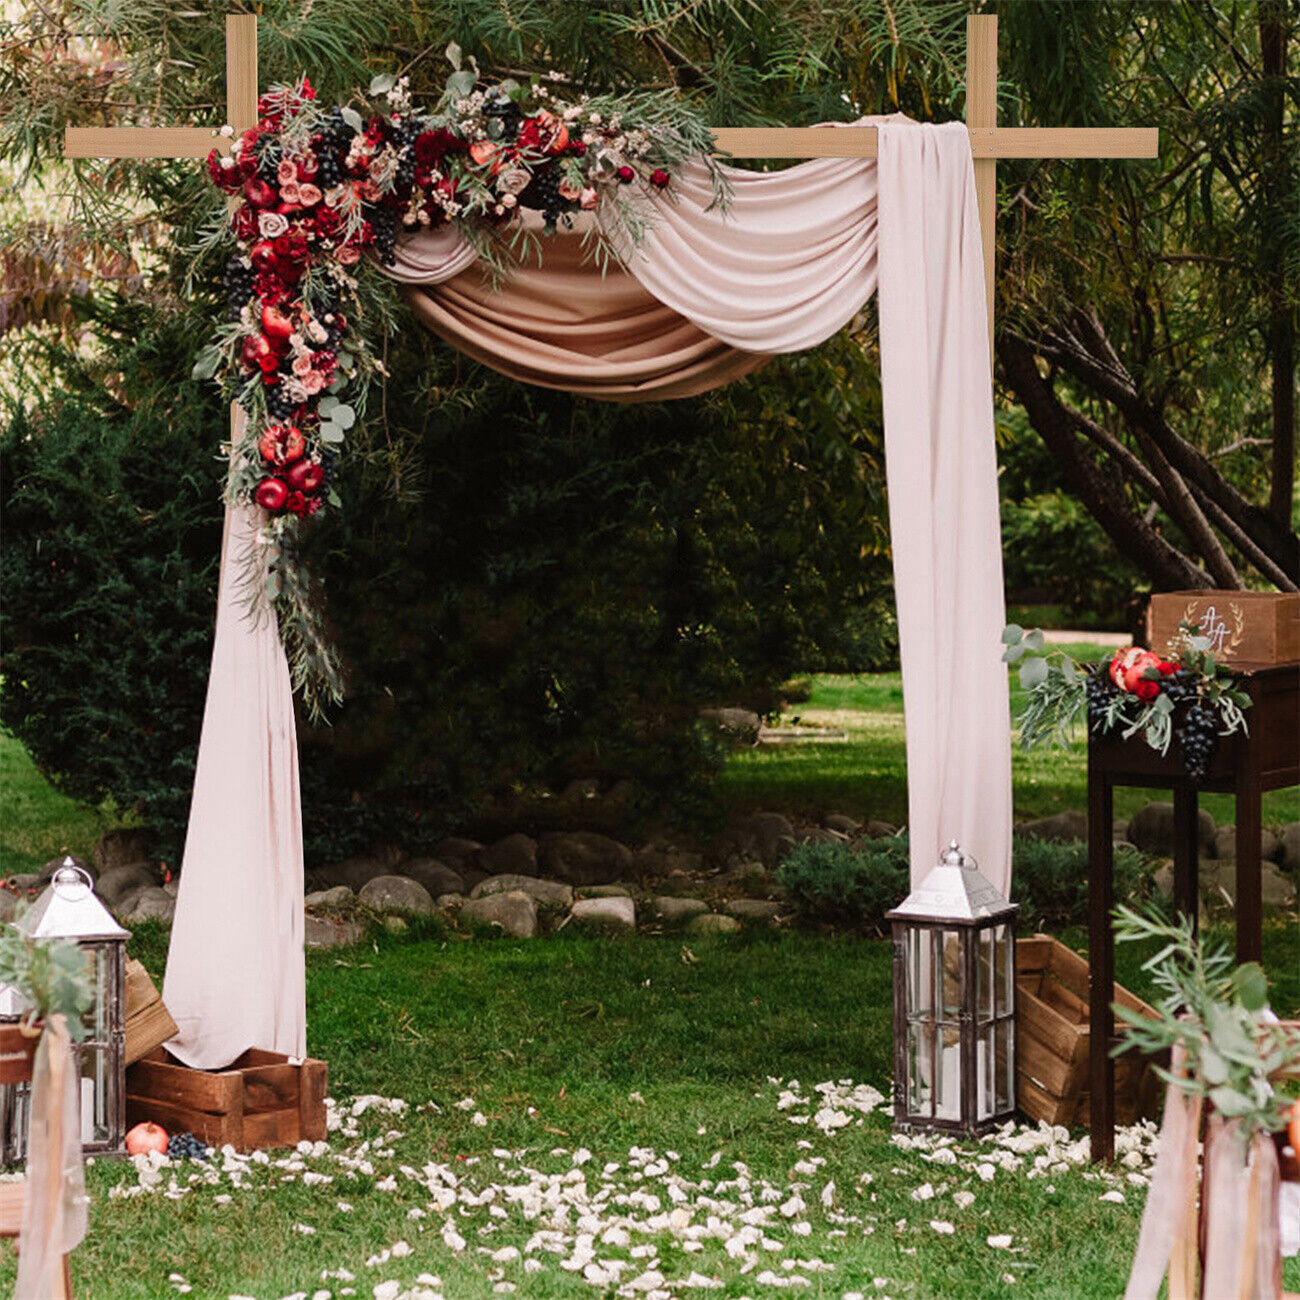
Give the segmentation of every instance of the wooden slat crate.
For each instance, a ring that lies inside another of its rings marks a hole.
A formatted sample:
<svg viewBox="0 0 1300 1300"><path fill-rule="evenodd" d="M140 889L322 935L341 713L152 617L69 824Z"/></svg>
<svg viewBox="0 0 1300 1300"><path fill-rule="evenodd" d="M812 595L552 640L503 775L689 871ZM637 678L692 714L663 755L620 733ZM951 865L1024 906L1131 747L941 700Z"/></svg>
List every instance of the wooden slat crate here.
<svg viewBox="0 0 1300 1300"><path fill-rule="evenodd" d="M1182 621L1193 622L1211 641L1211 648L1222 663L1259 667L1300 661L1300 594L1221 590L1196 590L1153 594L1147 608L1147 637L1150 648L1163 654Z"/></svg>
<svg viewBox="0 0 1300 1300"><path fill-rule="evenodd" d="M223 1071L203 1071L186 1068L158 1047L126 1071L127 1126L148 1120L161 1124L169 1133L191 1132L209 1144L219 1147L228 1143L240 1151L291 1146L302 1140L320 1141L326 1137L325 1102L328 1075L326 1063L308 1058L295 1065L283 1054L251 1048Z"/></svg>
<svg viewBox="0 0 1300 1300"><path fill-rule="evenodd" d="M1090 1041L1088 997L1089 967L1085 960L1050 936L1040 935L1017 941L1017 1076L1019 1109L1032 1119L1069 1126L1089 1123L1088 1076ZM1148 1060L1134 1051L1115 1060L1116 1119L1126 1125L1156 1113L1159 1081ZM1154 1018L1154 1009L1115 983L1113 1001Z"/></svg>
<svg viewBox="0 0 1300 1300"><path fill-rule="evenodd" d="M177 1027L143 964L128 957L125 968L125 1061L128 1066L177 1035Z"/></svg>

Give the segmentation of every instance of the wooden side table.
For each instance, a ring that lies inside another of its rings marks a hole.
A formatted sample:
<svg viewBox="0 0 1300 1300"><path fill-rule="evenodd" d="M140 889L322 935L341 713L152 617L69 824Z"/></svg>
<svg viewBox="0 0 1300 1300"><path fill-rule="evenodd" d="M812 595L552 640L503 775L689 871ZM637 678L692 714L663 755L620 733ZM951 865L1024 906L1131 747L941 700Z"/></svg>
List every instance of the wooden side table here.
<svg viewBox="0 0 1300 1300"><path fill-rule="evenodd" d="M1114 903L1113 866L1113 789L1120 785L1172 790L1174 807L1174 904L1178 911L1195 919L1198 913L1198 790L1233 793L1236 806L1236 953L1238 962L1259 961L1262 947L1261 871L1261 800L1263 791L1300 784L1300 662L1262 667L1234 665L1252 702L1246 713L1249 734L1219 739L1208 776L1197 787L1186 777L1175 743L1165 758L1149 748L1141 737L1088 736L1088 781L1090 1020L1090 1135L1093 1162L1114 1159L1114 1068L1108 1052L1115 1031L1111 1003L1114 974L1114 946L1111 919Z"/></svg>

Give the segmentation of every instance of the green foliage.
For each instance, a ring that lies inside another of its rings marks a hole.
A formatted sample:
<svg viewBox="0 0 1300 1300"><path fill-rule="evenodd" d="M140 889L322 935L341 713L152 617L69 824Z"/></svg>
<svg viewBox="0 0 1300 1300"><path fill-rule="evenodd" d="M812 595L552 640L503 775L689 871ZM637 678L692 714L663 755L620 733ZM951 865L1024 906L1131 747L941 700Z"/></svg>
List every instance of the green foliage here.
<svg viewBox="0 0 1300 1300"><path fill-rule="evenodd" d="M52 1015L61 1014L66 1018L69 1034L77 1042L85 1037L83 1018L93 1003L93 991L86 955L73 940L32 940L20 932L14 924L0 926L0 984L14 987L30 1006L27 1021L47 1020Z"/></svg>
<svg viewBox="0 0 1300 1300"><path fill-rule="evenodd" d="M884 915L904 898L909 890L908 839L902 835L856 843L800 842L778 869L778 879L790 891L801 913L810 919L880 933L885 928ZM1020 929L1054 928L1086 921L1088 900L1087 846L1083 841L1055 842L1028 836L1016 838L1013 845L1013 900L1021 906L1017 921ZM1116 894L1132 898L1142 898L1149 887L1149 873L1141 853L1127 845L1115 851Z"/></svg>
<svg viewBox="0 0 1300 1300"><path fill-rule="evenodd" d="M1171 923L1155 910L1140 912L1121 905L1116 909L1115 936L1121 942L1156 940L1163 946L1144 963L1162 994L1159 1019L1154 1021L1116 1004L1115 1013L1130 1025L1128 1040L1148 1055L1178 1046L1185 1052L1186 1072L1176 1074L1160 1068L1160 1075L1192 1095L1206 1097L1226 1120L1240 1120L1244 1136L1277 1131L1291 1102L1274 1091L1271 1076L1295 1057L1295 1034L1277 1023L1267 1006L1268 982L1258 963L1236 964L1226 945L1201 942L1195 937L1193 920L1184 916Z"/></svg>

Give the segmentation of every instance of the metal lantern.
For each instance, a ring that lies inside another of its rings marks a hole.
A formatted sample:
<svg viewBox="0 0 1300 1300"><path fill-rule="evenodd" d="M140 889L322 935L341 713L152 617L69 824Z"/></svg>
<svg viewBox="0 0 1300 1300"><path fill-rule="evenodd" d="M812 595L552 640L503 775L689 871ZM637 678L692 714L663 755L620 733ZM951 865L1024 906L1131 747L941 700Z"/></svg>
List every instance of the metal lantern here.
<svg viewBox="0 0 1300 1300"><path fill-rule="evenodd" d="M86 1038L73 1045L78 1068L82 1148L86 1154L119 1154L124 1148L125 1120L125 942L131 935L117 923L94 893L90 875L66 857L44 892L14 924L27 937L40 940L73 939L87 956L93 991L93 1003L85 1018ZM4 1120L3 1151L6 1161L25 1158L29 1084L12 1085L17 1096L0 1099L0 1116Z"/></svg>
<svg viewBox="0 0 1300 1300"><path fill-rule="evenodd" d="M1018 907L1008 902L953 841L929 874L887 918L892 922L894 987L894 1127L978 1132L1011 1117L1015 1104L1015 942L1013 920Z"/></svg>

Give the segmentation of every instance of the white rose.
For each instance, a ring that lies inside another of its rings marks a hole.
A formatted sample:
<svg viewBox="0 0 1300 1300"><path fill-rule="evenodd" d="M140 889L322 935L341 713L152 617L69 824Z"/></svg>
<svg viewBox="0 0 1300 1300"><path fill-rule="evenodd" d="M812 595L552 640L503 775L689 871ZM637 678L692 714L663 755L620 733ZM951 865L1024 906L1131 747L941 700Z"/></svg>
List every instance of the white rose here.
<svg viewBox="0 0 1300 1300"><path fill-rule="evenodd" d="M496 179L496 189L503 194L517 195L523 192L532 179L531 174L526 168L516 167L502 172Z"/></svg>
<svg viewBox="0 0 1300 1300"><path fill-rule="evenodd" d="M259 234L265 239L273 239L285 233L288 228L288 223L285 217L279 213L265 212L259 213L258 224Z"/></svg>

